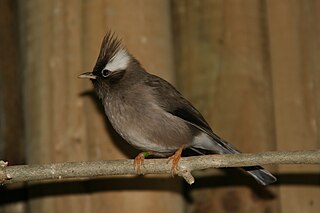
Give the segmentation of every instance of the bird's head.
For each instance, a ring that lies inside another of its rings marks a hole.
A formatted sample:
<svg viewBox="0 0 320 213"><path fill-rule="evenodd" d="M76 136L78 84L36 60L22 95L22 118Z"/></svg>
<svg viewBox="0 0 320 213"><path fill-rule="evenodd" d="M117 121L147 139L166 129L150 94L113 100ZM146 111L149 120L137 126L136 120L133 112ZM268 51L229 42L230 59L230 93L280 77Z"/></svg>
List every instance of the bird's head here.
<svg viewBox="0 0 320 213"><path fill-rule="evenodd" d="M115 34L109 31L105 36L102 42L100 52L95 66L92 72L87 72L80 75L79 74L79 78L86 78L91 80L100 98L102 98L104 91L100 91L106 89L111 85L118 82L124 75L128 68L130 64L136 61L122 44L120 39L114 35Z"/></svg>

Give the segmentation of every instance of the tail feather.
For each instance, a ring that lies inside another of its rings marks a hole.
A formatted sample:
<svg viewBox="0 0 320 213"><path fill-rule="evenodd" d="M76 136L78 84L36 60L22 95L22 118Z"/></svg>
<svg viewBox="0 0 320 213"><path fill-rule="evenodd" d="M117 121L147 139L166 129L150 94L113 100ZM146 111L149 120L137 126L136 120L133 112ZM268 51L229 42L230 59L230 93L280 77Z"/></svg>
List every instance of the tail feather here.
<svg viewBox="0 0 320 213"><path fill-rule="evenodd" d="M260 166L253 166L249 167L240 167L244 170L250 174L259 184L263 185L267 185L275 182L276 180L277 182L277 178L271 174L271 173ZM222 145L223 153L228 154L242 153L240 151L235 148L230 144L225 141L219 137L218 136L219 144L221 144ZM215 139L216 142L217 140L217 138L213 138Z"/></svg>
<svg viewBox="0 0 320 213"><path fill-rule="evenodd" d="M225 154L237 154L241 153L241 152L225 141L218 136L213 133L212 132L211 138L214 140L209 143L199 143L195 146L191 148L199 153L201 153L201 151L196 149L198 148L210 151L214 153ZM250 167L242 167L242 169L249 173L259 184L263 185L267 185L272 183L276 181L278 179L262 167L260 166L252 166Z"/></svg>
<svg viewBox="0 0 320 213"><path fill-rule="evenodd" d="M243 169L251 175L258 183L262 185L266 185L271 184L277 181L277 178L274 176L268 171L263 168L264 167L259 166L256 166L252 167L242 167L242 169Z"/></svg>

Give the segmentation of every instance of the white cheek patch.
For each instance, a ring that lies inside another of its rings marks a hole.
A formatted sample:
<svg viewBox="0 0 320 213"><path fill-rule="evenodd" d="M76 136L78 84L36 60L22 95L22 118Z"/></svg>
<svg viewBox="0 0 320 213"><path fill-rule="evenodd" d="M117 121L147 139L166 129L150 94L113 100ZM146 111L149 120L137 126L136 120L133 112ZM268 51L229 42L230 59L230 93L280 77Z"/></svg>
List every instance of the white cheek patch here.
<svg viewBox="0 0 320 213"><path fill-rule="evenodd" d="M111 59L107 65L103 68L111 71L122 70L126 69L130 60L130 57L125 49L120 49Z"/></svg>

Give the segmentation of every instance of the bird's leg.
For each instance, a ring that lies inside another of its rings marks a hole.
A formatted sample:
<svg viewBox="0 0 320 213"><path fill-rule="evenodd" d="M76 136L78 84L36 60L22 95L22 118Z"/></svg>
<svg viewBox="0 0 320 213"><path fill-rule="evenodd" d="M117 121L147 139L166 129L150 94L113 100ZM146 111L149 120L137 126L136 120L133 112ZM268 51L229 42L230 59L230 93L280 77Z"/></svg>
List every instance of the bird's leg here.
<svg viewBox="0 0 320 213"><path fill-rule="evenodd" d="M171 169L172 177L175 173L176 174L177 167L180 159L181 157L182 152L185 147L185 144L182 144L179 148L175 153L175 154L171 156L168 158L168 162L172 160L172 165Z"/></svg>
<svg viewBox="0 0 320 213"><path fill-rule="evenodd" d="M142 152L140 153L135 157L134 162L134 169L137 173L139 176L141 173L141 165L145 164L144 163L144 159L152 154L151 152Z"/></svg>

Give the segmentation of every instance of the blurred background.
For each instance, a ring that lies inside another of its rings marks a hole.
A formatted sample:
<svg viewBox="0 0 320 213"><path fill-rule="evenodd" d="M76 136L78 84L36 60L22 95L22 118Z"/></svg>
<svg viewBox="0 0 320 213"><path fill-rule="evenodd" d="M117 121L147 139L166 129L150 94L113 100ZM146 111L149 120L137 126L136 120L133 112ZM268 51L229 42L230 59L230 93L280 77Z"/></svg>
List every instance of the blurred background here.
<svg viewBox="0 0 320 213"><path fill-rule="evenodd" d="M107 0L0 0L0 157L11 165L76 161L84 161L133 158L137 153L116 134L104 116L100 103L94 94L90 82L76 78L82 72L91 71L95 63L103 36L110 29L120 36L129 50L149 72L160 76L173 84L200 110L215 132L244 152L260 152L274 150L307 150L320 148L320 1L312 0L267 0L204 0L200 1L186 0L121 0L117 1ZM220 170L215 169L202 172L191 187L181 179L168 176L118 177L55 183L37 183L8 185L0 188L0 213L17 212L21 213L32 212L156 212L180 213L225 212L318 212L320 208L320 167L304 165L266 167L280 178L278 182L268 187L260 187L254 180L235 169Z"/></svg>

